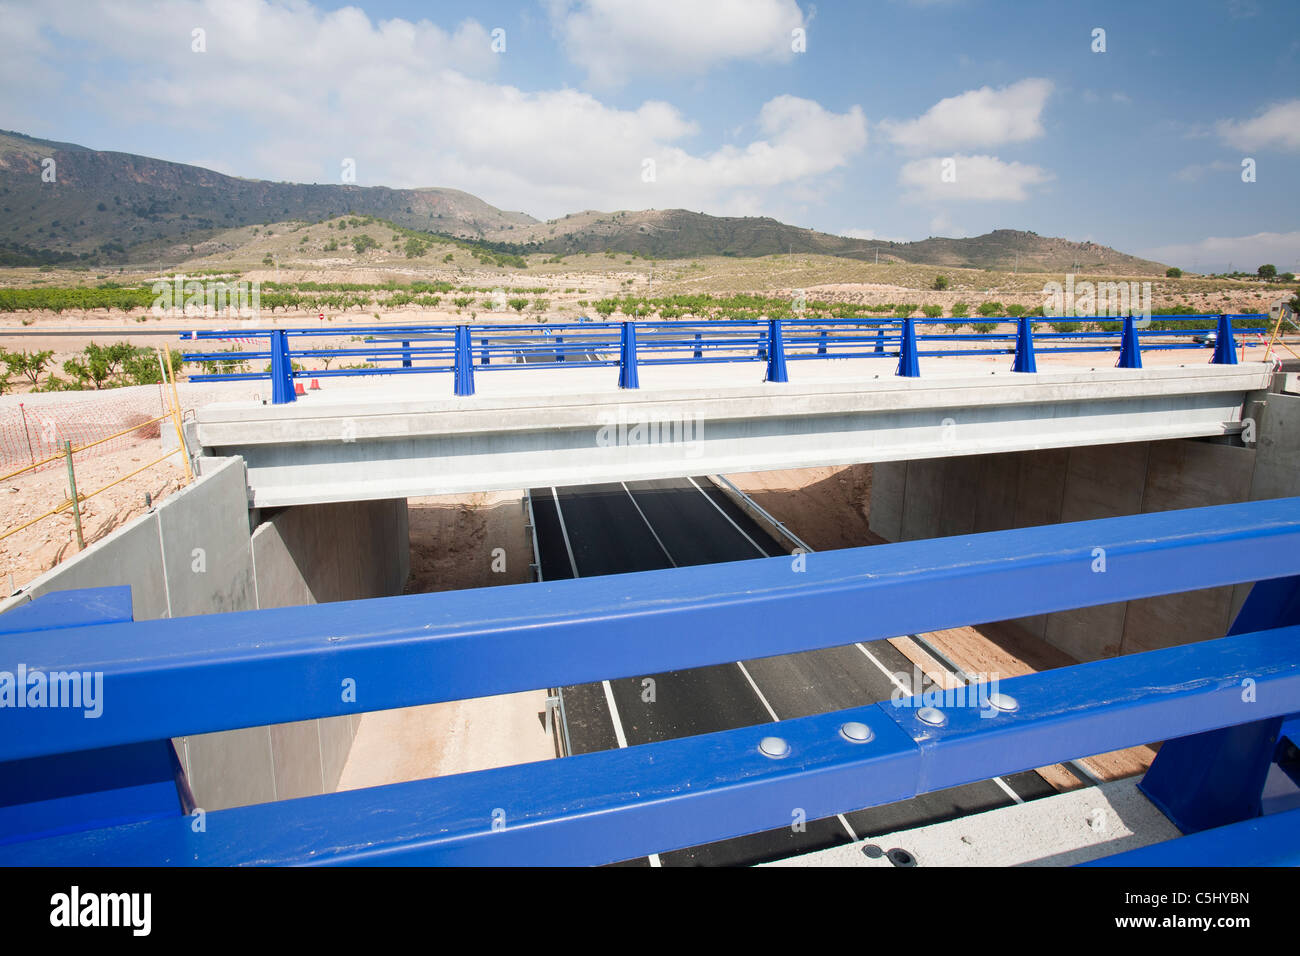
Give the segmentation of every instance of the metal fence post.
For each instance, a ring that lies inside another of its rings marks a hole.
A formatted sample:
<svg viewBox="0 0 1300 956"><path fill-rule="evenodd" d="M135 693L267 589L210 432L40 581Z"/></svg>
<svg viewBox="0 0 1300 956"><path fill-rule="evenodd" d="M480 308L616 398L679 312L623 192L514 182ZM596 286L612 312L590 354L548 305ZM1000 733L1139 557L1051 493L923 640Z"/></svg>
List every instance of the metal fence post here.
<svg viewBox="0 0 1300 956"><path fill-rule="evenodd" d="M919 366L913 319L909 316L904 318L902 330L902 340L899 355L899 362L896 374L905 377L919 377Z"/></svg>
<svg viewBox="0 0 1300 956"><path fill-rule="evenodd" d="M1210 364L1238 364L1232 326L1227 314L1219 314L1214 355Z"/></svg>
<svg viewBox="0 0 1300 956"><path fill-rule="evenodd" d="M76 485L73 458L72 444L70 440L64 440L71 503L74 516L75 534L79 549L85 549L80 516L78 495Z"/></svg>
<svg viewBox="0 0 1300 956"><path fill-rule="evenodd" d="M766 372L765 381L783 383L788 381L781 324L779 319L770 319L769 324L768 338L769 342L769 354Z"/></svg>
<svg viewBox="0 0 1300 956"><path fill-rule="evenodd" d="M635 389L639 388L636 347L635 324L630 321L623 321L622 327L619 388Z"/></svg>
<svg viewBox="0 0 1300 956"><path fill-rule="evenodd" d="M1142 369L1141 354L1133 316L1127 316L1124 320L1123 329L1121 335L1121 353L1117 364L1118 368Z"/></svg>
<svg viewBox="0 0 1300 956"><path fill-rule="evenodd" d="M455 334L454 374L454 393L458 396L472 396L474 392L473 367L469 326L457 326Z"/></svg>
<svg viewBox="0 0 1300 956"><path fill-rule="evenodd" d="M271 358L272 404L284 404L296 401L293 379L292 365L285 332L281 330L273 330L270 334Z"/></svg>
<svg viewBox="0 0 1300 956"><path fill-rule="evenodd" d="M1031 320L1026 316L1021 316L1018 321L1016 352L1012 368L1012 372L1036 373L1036 363Z"/></svg>

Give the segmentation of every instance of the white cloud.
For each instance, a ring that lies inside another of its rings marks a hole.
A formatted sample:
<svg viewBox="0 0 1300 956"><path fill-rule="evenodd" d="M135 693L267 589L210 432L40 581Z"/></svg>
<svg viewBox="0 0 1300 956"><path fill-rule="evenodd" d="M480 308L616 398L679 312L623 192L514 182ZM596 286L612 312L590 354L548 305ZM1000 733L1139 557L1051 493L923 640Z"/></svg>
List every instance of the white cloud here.
<svg viewBox="0 0 1300 956"><path fill-rule="evenodd" d="M899 183L910 190L906 198L917 200L987 200L1020 201L1027 199L1029 187L1047 182L1052 178L1051 174L1037 166L1015 162L1006 162L989 155L956 155L951 157L932 157L910 161L900 169Z"/></svg>
<svg viewBox="0 0 1300 956"><path fill-rule="evenodd" d="M917 151L986 147L1029 140L1043 135L1041 114L1054 87L1050 80L1038 78L1028 78L999 89L984 87L941 100L920 117L909 121L884 121L879 125L892 141L906 149Z"/></svg>
<svg viewBox="0 0 1300 956"><path fill-rule="evenodd" d="M1241 169L1237 164L1217 160L1206 164L1193 164L1183 167L1173 174L1173 178L1178 181L1190 183L1199 181L1210 173L1232 171L1236 174Z"/></svg>
<svg viewBox="0 0 1300 956"><path fill-rule="evenodd" d="M632 75L646 73L659 74L702 73L729 60L789 61L792 57L792 31L808 24L795 0L656 0L648 5L644 0L546 0L552 24L570 59L585 69L591 82L600 86L620 85Z"/></svg>
<svg viewBox="0 0 1300 956"><path fill-rule="evenodd" d="M801 190L805 196L825 187L817 178L844 165L867 144L867 123L858 107L834 114L811 100L782 95L769 100L747 128L756 129L752 140L707 151L684 149L681 141L699 131L693 120L668 103L650 100L629 108L610 107L591 94L571 89L527 91L491 80L497 59L486 28L471 19L448 31L426 21L373 21L354 7L326 13L300 0L287 4L262 0L235 0L219 3L163 2L42 10L45 32L57 39L42 61L55 66L70 44L93 49L95 82L82 89L52 93L51 107L74 113L87 100L115 125L119 143L166 130L170 146L164 158L190 162L203 158L220 167L274 180L338 183L343 158L355 159L358 185L449 186L473 193L493 204L547 218L584 208L679 207L743 214ZM0 112L13 116L28 93L14 86L0 88ZM207 32L207 53L191 52L190 31L200 24ZM654 182L642 180L645 159L656 162ZM0 32L0 64L13 51Z"/></svg>
<svg viewBox="0 0 1300 956"><path fill-rule="evenodd" d="M1296 271L1300 253L1300 230L1285 233L1265 232L1236 237L1208 237L1197 242L1167 245L1144 250L1138 254L1148 258L1203 272L1215 272L1226 271L1230 263L1237 270L1254 272L1260 264L1273 263L1280 272Z"/></svg>
<svg viewBox="0 0 1300 956"><path fill-rule="evenodd" d="M1300 150L1300 99L1295 99L1270 106L1255 117L1244 121L1230 120L1220 121L1216 127L1218 134L1228 145L1245 150L1252 150L1274 148L1290 151Z"/></svg>

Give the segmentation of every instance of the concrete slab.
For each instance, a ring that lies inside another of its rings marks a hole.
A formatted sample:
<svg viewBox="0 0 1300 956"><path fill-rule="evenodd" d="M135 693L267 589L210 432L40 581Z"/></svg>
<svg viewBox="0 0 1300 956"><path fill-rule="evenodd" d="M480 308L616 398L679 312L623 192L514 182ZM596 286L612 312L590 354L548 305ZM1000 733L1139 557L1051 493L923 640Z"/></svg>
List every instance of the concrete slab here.
<svg viewBox="0 0 1300 956"><path fill-rule="evenodd" d="M1070 866L1181 836L1177 828L1137 790L1135 777L1064 793L924 827L893 833L763 865L779 867L894 866L886 854L893 848L905 850L919 866Z"/></svg>

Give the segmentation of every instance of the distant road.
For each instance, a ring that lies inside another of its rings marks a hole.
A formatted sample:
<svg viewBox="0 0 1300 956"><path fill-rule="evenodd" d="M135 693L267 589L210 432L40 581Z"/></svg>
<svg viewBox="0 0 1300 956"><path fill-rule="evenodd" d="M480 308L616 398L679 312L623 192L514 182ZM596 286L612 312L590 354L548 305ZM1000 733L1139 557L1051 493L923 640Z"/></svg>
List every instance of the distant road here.
<svg viewBox="0 0 1300 956"><path fill-rule="evenodd" d="M737 728L889 700L900 676L910 695L912 663L884 639L854 645L852 622L823 623L840 628L844 646L797 654L563 688L572 752L582 753ZM531 488L543 579L551 580L778 556L787 553L705 477L559 488ZM1055 792L1037 773L1031 771L808 823L802 833L789 827L633 861L629 865L750 865L1045 796Z"/></svg>

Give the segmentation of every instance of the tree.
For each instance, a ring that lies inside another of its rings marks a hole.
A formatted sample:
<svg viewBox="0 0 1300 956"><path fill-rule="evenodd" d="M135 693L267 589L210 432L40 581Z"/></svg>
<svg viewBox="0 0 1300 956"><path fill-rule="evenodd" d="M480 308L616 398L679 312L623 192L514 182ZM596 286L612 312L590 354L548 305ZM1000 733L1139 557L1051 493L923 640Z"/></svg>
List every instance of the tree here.
<svg viewBox="0 0 1300 956"><path fill-rule="evenodd" d="M1257 273L1260 277L1267 280L1276 277L1277 273L1276 265L1271 264L1264 264L1258 268Z"/></svg>
<svg viewBox="0 0 1300 956"><path fill-rule="evenodd" d="M1166 272L1166 276L1169 278L1180 278L1182 275L1182 270L1177 267L1170 267Z"/></svg>
<svg viewBox="0 0 1300 956"><path fill-rule="evenodd" d="M379 243L367 234L361 234L353 238L352 242L354 249L357 254L362 254L368 249L378 247Z"/></svg>
<svg viewBox="0 0 1300 956"><path fill-rule="evenodd" d="M522 312L528 305L528 298L512 298L508 300L508 306L518 312Z"/></svg>
<svg viewBox="0 0 1300 956"><path fill-rule="evenodd" d="M40 375L48 365L53 355L52 350L29 353L25 351L4 354L3 359L10 374L16 373L28 379L32 386L38 385Z"/></svg>
<svg viewBox="0 0 1300 956"><path fill-rule="evenodd" d="M949 282L947 278L942 275L937 275L934 281L933 288L936 290L943 290L948 288Z"/></svg>

